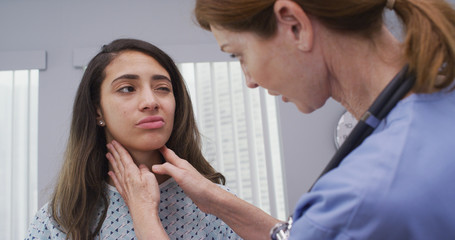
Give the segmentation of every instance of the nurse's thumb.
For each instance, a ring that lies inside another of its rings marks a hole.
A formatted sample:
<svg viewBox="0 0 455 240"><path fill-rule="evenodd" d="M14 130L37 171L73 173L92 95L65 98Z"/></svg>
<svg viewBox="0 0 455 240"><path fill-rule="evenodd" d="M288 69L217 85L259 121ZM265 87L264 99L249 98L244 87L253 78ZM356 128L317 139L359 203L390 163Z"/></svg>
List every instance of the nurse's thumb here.
<svg viewBox="0 0 455 240"><path fill-rule="evenodd" d="M153 173L162 175L164 175L162 174L171 176L176 179L181 171L180 169L168 162L166 162L162 164L157 164L152 166L152 171Z"/></svg>

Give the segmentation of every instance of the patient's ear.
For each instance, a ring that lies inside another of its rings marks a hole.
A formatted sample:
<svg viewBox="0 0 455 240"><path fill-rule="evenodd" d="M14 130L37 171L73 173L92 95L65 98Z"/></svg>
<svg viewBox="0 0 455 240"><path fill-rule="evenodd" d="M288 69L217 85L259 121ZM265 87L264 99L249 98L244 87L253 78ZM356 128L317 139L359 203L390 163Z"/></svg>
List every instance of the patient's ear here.
<svg viewBox="0 0 455 240"><path fill-rule="evenodd" d="M96 110L97 114L96 118L97 122L97 125L102 126L102 127L105 126L105 123L102 112L100 107L97 107Z"/></svg>

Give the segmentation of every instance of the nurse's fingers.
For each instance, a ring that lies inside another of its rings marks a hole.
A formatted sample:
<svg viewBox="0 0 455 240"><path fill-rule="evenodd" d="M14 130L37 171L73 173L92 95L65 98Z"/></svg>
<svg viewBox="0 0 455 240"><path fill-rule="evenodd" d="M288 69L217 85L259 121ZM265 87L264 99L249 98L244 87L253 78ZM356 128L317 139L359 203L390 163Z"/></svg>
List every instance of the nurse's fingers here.
<svg viewBox="0 0 455 240"><path fill-rule="evenodd" d="M178 157L173 151L163 146L160 150L166 160L165 164L155 165L152 166L152 171L157 174L164 174L172 176L174 179L184 191L202 211L208 213L210 203L208 197L214 188L216 190L218 187L200 173L187 161Z"/></svg>
<svg viewBox="0 0 455 240"><path fill-rule="evenodd" d="M195 170L191 164L190 164L185 160L178 157L173 151L168 148L164 146L163 147L159 149L163 156L166 161L164 164L160 164L152 166L152 171L157 174L164 174L172 176L178 183L180 179L182 179L185 174L188 170Z"/></svg>
<svg viewBox="0 0 455 240"><path fill-rule="evenodd" d="M106 157L111 165L112 168L114 173L119 176L116 177L121 177L121 173L118 167L118 165L117 161L113 155L111 154L113 153L108 152L106 155Z"/></svg>
<svg viewBox="0 0 455 240"><path fill-rule="evenodd" d="M113 155L109 152L106 155L106 156L110 163L112 167L113 171L109 171L108 174L111 178L113 180L114 184L118 191L122 196L123 192L123 187L122 187L124 183L123 172L122 172L118 169L118 165Z"/></svg>
<svg viewBox="0 0 455 240"><path fill-rule="evenodd" d="M125 168L134 166L134 169L137 169L137 167L128 151L119 143L113 139L112 144L114 147L120 158L119 159L123 167Z"/></svg>
<svg viewBox="0 0 455 240"><path fill-rule="evenodd" d="M124 166L121 160L120 154L119 153L113 144L114 143L109 143L105 146L107 146L108 150L112 157L112 160L110 160L111 165L114 167L115 164L116 168L117 169L113 169L117 172L115 173L119 173L123 175L122 173L124 172Z"/></svg>
<svg viewBox="0 0 455 240"><path fill-rule="evenodd" d="M165 146L164 146L159 149L161 153L167 162L171 163L171 164L176 166L180 168L185 167L187 167L187 165L191 166L191 164L187 163L189 162L185 160L176 155L174 151L170 149Z"/></svg>
<svg viewBox="0 0 455 240"><path fill-rule="evenodd" d="M144 180L149 183L156 182L156 184L158 184L156 178L156 177L152 171L145 165L144 164L140 164L139 167L140 174L143 180Z"/></svg>
<svg viewBox="0 0 455 240"><path fill-rule="evenodd" d="M167 162L163 164L157 164L152 166L152 172L156 174L163 175L168 175L172 177L173 177L178 183L181 178L183 174L183 171L175 166Z"/></svg>
<svg viewBox="0 0 455 240"><path fill-rule="evenodd" d="M110 176L114 183L114 185L119 193L123 196L124 190L123 192L122 183L121 185L117 177L116 178L116 174L112 171L109 171L108 174Z"/></svg>

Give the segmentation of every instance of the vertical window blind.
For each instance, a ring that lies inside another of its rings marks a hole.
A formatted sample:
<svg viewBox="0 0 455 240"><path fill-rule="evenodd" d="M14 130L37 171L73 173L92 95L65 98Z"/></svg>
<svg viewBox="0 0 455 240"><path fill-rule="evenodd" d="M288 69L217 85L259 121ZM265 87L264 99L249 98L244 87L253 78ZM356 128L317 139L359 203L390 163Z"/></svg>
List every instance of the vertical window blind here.
<svg viewBox="0 0 455 240"><path fill-rule="evenodd" d="M0 183L0 233L0 239L24 239L29 222L37 210L37 160L38 152L37 148L38 113L38 83L39 70L17 70L15 71L0 71L0 155Z"/></svg>
<svg viewBox="0 0 455 240"><path fill-rule="evenodd" d="M179 67L186 82L191 95L197 122L203 137L203 152L205 156L217 170L224 174L227 180L227 186L239 197L259 207L273 216L282 219L286 219L285 192L283 185L282 165L279 136L277 124L277 111L274 97L267 95L264 90L259 88L249 89L245 86L244 76L238 61L230 62L202 62L180 63Z"/></svg>

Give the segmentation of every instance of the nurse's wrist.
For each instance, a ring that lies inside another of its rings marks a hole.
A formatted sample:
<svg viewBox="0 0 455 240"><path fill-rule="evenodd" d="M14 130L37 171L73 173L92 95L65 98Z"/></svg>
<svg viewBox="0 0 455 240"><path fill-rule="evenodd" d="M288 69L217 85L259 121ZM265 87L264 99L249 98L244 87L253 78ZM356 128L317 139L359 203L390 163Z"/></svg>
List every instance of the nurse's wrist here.
<svg viewBox="0 0 455 240"><path fill-rule="evenodd" d="M216 215L223 207L224 206L223 201L225 201L227 196L226 194L232 194L228 192L221 188L217 185L213 183L210 183L206 188L206 193L201 195L205 195L203 205L205 206L200 207L202 211L208 214Z"/></svg>

